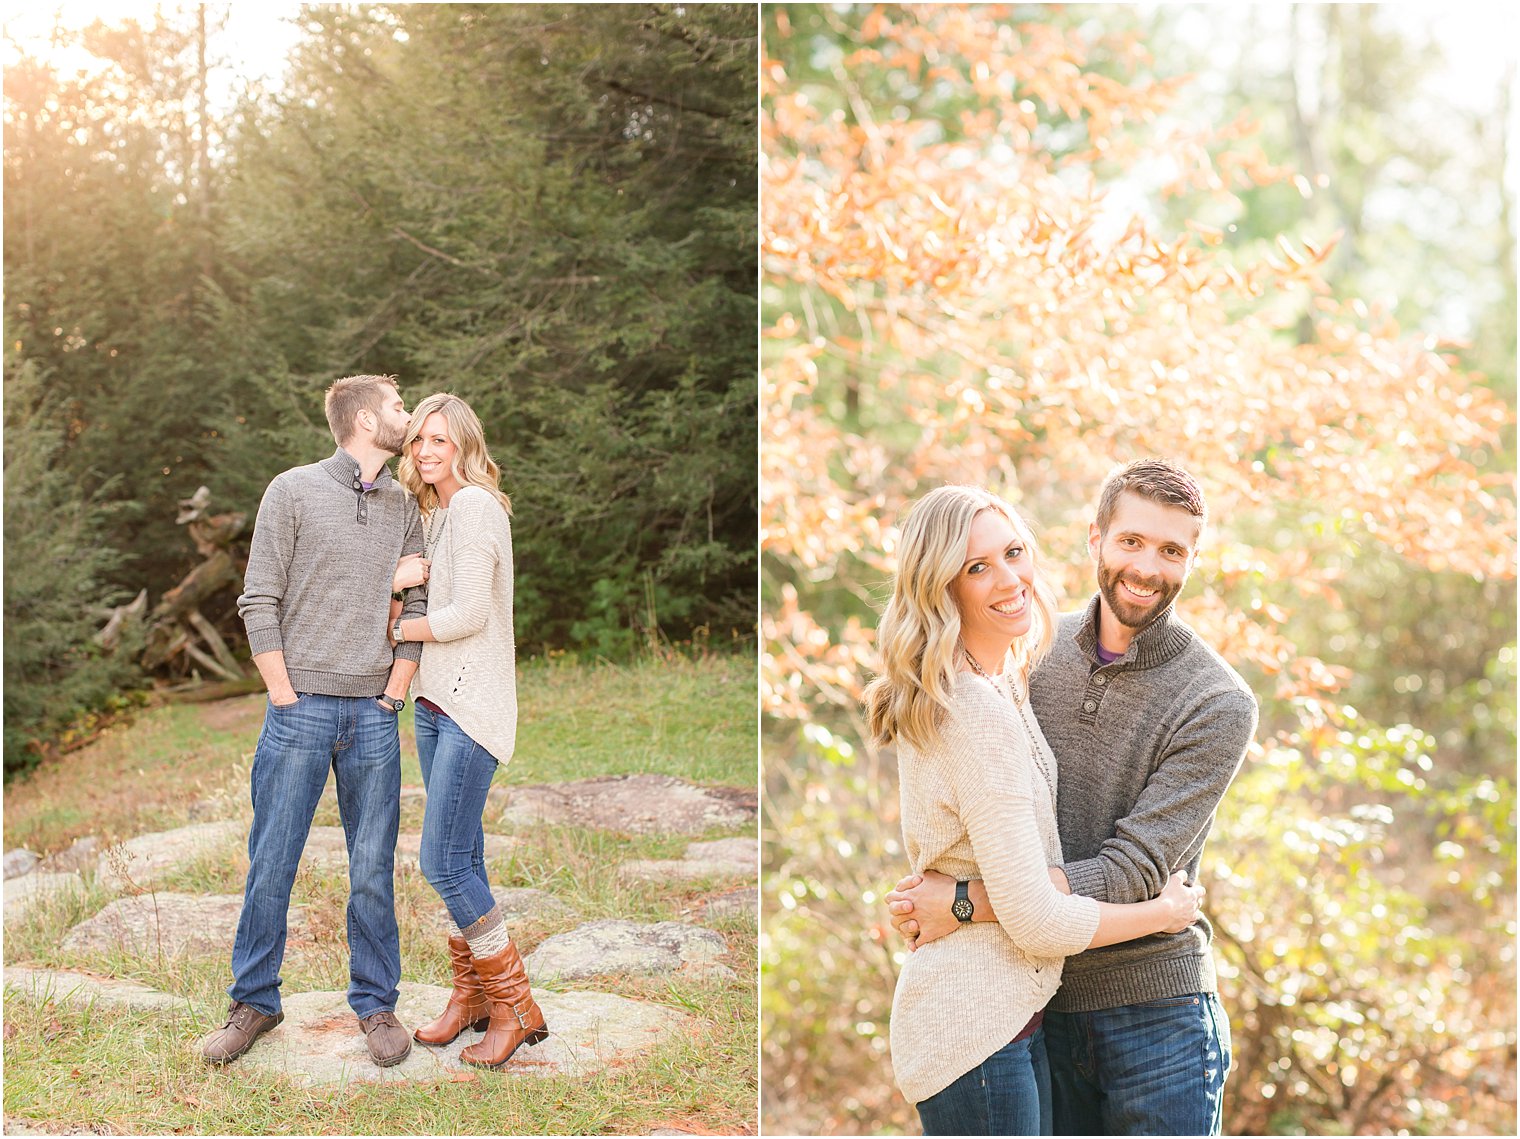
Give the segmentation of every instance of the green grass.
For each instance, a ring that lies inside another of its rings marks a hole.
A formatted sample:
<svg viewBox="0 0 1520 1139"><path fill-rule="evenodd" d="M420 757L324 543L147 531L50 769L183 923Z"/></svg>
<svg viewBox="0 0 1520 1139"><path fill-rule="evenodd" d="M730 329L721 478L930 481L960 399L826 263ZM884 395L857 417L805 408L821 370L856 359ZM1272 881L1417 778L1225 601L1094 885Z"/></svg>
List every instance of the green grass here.
<svg viewBox="0 0 1520 1139"><path fill-rule="evenodd" d="M691 1031L594 1079L538 1080L476 1072L443 1084L310 1089L249 1069L208 1070L194 1055L195 1041L221 1021L228 961L119 946L106 953L65 952L60 945L68 930L115 897L87 874L81 889L36 903L5 928L6 964L91 971L137 981L189 999L192 1013L147 1012L38 1002L13 992L5 999L5 1112L60 1130L108 1129L117 1133L352 1134L645 1133L663 1127L712 1132L753 1132L757 1090L756 928L745 913L703 923L725 937L733 978L607 976L573 984L672 1007L694 1016ZM513 785L649 770L705 782L752 785L755 760L752 666L746 661L654 662L630 666L579 666L556 660L529 662L521 672L519 754L501 780ZM195 817L246 817L248 769L262 711L261 696L205 705L164 705L7 790L4 844L51 852L85 833L117 838L183 824ZM494 883L545 890L572 908L569 915L515 922L512 935L526 954L547 938L591 919L675 920L729 883L664 881L627 883L612 872L623 860L679 857L689 837L627 835L573 827L540 825L512 830L524 843L488 866ZM307 869L298 876L292 902L306 907L309 936L292 940L282 973L288 991L343 990L348 982L343 913L348 888L344 869ZM442 905L419 872L402 869L395 885L404 979L442 985L448 978L447 950L432 920ZM237 844L190 861L160 879L153 893L238 894L247 868L246 852ZM408 720L403 725L404 783L420 783ZM421 808L407 807L402 829L420 829ZM331 803L319 809L317 823L337 823ZM715 829L708 839L742 832Z"/></svg>
<svg viewBox="0 0 1520 1139"><path fill-rule="evenodd" d="M667 774L696 782L754 786L757 772L756 674L753 658L710 657L694 660L643 661L633 665L576 665L563 658L535 661L522 670L518 693L519 723L516 753L508 770L509 782L516 784L564 781L613 774L644 773Z"/></svg>
<svg viewBox="0 0 1520 1139"><path fill-rule="evenodd" d="M695 782L753 786L758 772L754 665L750 659L715 656L698 659L646 660L631 664L577 664L565 657L527 660L520 668L518 750L496 784L514 786L634 773L667 774ZM193 804L212 800L199 817L229 817L247 809L248 775L265 699L255 694L209 705L171 704L151 708L76 753L54 759L5 790L5 849L23 846L40 854L58 851L85 834L115 840L189 823ZM421 785L409 705L402 722L402 783ZM336 807L331 801L318 810L316 825L337 825ZM420 807L410 806L403 813L402 830L420 829Z"/></svg>
<svg viewBox="0 0 1520 1139"><path fill-rule="evenodd" d="M195 801L228 791L233 775L242 773L241 803L247 803L247 773L258 734L262 705L261 697L242 697L217 706L174 704L148 709L129 722L114 724L94 743L70 755L57 757L5 788L4 846L8 849L22 846L40 854L58 851L77 838L94 833L107 842L184 824Z"/></svg>
<svg viewBox="0 0 1520 1139"><path fill-rule="evenodd" d="M196 1039L214 1025L210 1017L174 1012L143 1013L34 1002L11 994L5 1005L6 1040L5 1113L46 1122L54 1128L111 1133L441 1135L510 1134L646 1134L664 1125L733 1132L754 1128L754 1037L732 1028L743 1019L742 1001L699 994L709 1017L692 1034L652 1050L632 1063L591 1078L542 1080L485 1072L464 1074L460 1080L430 1084L368 1085L352 1089L308 1089L279 1076L234 1067L223 1071L208 1068L193 1055Z"/></svg>

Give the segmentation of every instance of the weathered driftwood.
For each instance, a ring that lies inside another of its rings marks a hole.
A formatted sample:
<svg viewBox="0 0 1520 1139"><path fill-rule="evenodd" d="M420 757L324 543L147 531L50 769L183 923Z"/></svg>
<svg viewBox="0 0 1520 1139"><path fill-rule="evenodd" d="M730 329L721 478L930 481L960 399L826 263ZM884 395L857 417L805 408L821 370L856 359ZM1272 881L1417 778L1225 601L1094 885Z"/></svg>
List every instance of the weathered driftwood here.
<svg viewBox="0 0 1520 1139"><path fill-rule="evenodd" d="M229 682L240 683L246 678L242 665L212 623L201 611L202 606L229 588L240 585L247 558L233 545L246 528L247 516L242 512L209 515L210 490L202 485L190 498L180 500L176 523L187 526L189 536L203 559L144 616L148 600L144 590L130 605L117 608L96 639L108 649L116 647L126 626L137 620L146 625L145 645L140 661L147 671L179 676L198 670Z"/></svg>
<svg viewBox="0 0 1520 1139"><path fill-rule="evenodd" d="M233 681L187 681L173 684L158 690L158 695L169 702L184 703L209 702L240 695L263 691L264 685L261 677L256 674Z"/></svg>
<svg viewBox="0 0 1520 1139"><path fill-rule="evenodd" d="M219 549L190 571L177 587L167 592L148 617L147 645L141 662L150 672L161 667L193 640L192 634L185 627L190 615L204 602L220 591L239 582L241 575L238 567L226 549Z"/></svg>
<svg viewBox="0 0 1520 1139"><path fill-rule="evenodd" d="M212 623L197 610L191 610L187 616L188 621L194 630L198 632L229 679L237 679L243 675L240 664Z"/></svg>
<svg viewBox="0 0 1520 1139"><path fill-rule="evenodd" d="M115 651L127 626L141 622L147 608L147 590L143 588L131 603L114 607L106 624L94 637L94 641L109 652Z"/></svg>
<svg viewBox="0 0 1520 1139"><path fill-rule="evenodd" d="M214 674L225 680L233 681L241 677L241 672L229 669L197 647L194 643L187 640L183 647L185 653L192 659Z"/></svg>
<svg viewBox="0 0 1520 1139"><path fill-rule="evenodd" d="M180 510L176 520L177 524L188 526L190 538L202 556L209 556L217 550L227 548L242 532L246 525L247 515L243 512L232 512L211 516L205 513L210 497L209 489L202 486L190 498L179 501Z"/></svg>

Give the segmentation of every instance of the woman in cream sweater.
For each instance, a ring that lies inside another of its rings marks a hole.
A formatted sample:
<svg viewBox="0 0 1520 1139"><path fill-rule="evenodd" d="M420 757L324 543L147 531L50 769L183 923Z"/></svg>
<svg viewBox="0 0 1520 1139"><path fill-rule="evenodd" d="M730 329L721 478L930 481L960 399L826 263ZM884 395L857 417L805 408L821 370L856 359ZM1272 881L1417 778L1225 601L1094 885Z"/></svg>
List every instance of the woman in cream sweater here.
<svg viewBox="0 0 1520 1139"><path fill-rule="evenodd" d="M511 941L485 872L482 815L492 777L513 754L516 724L515 659L510 501L499 488L500 469L487 452L480 422L466 402L445 392L423 398L411 417L398 470L399 481L417 498L424 526L425 550L422 559L404 559L396 572L396 589L427 583L429 600L427 616L393 621L393 640L424 642L421 661L412 684L416 740L427 797L420 852L421 871L445 902L454 926L448 941L453 970L453 991L440 1018L414 1031L418 1042L438 1046L452 1042L466 1026L486 1034L461 1052L464 1062L497 1069L524 1043L533 1045L548 1036L544 1016L532 997L519 952Z"/></svg>
<svg viewBox="0 0 1520 1139"><path fill-rule="evenodd" d="M936 940L909 956L898 979L889 1030L898 1087L917 1107L926 1134L1050 1134L1049 1082L1041 1023L1043 1008L1059 986L1064 957L1092 947L1185 927L1194 920L1202 893L1179 875L1152 901L1118 906L1064 893L1047 870L1062 861L1055 819L1056 765L1027 701L1026 677L1049 646L1055 625L1054 597L1038 572L1033 537L1011 506L984 490L953 486L934 489L914 507L902 531L894 589L877 634L883 670L864 693L870 729L878 743L897 745L904 844L915 874L931 867L962 881L982 877L999 922L969 923L954 937Z"/></svg>

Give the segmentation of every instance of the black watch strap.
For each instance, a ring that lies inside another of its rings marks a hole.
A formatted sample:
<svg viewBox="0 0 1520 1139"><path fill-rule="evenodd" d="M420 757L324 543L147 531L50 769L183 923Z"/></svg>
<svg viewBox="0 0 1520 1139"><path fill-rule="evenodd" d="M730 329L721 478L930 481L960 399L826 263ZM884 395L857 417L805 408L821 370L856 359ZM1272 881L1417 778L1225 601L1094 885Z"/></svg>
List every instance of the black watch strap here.
<svg viewBox="0 0 1520 1139"><path fill-rule="evenodd" d="M974 906L969 897L969 883L965 881L957 881L954 901L951 908L953 916L963 923L972 921L974 916Z"/></svg>

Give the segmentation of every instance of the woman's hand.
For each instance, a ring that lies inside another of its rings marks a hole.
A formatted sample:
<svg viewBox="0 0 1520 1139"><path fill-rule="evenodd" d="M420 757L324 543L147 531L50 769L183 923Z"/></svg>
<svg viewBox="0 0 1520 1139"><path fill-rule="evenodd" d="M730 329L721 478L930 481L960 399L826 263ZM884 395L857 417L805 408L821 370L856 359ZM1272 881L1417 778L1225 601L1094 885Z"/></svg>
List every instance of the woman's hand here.
<svg viewBox="0 0 1520 1139"><path fill-rule="evenodd" d="M1160 932L1181 933L1193 924L1199 916L1205 889L1201 886L1188 883L1186 872L1180 870L1172 874L1157 900L1163 903L1166 923Z"/></svg>
<svg viewBox="0 0 1520 1139"><path fill-rule="evenodd" d="M907 942L910 952L960 928L960 923L949 909L954 899L955 880L937 871L927 869L922 876L910 875L899 881L885 899L892 925Z"/></svg>
<svg viewBox="0 0 1520 1139"><path fill-rule="evenodd" d="M412 554L402 557L399 561L393 579L393 592L399 592L405 589L426 584L429 578L430 568L430 561L421 554Z"/></svg>

